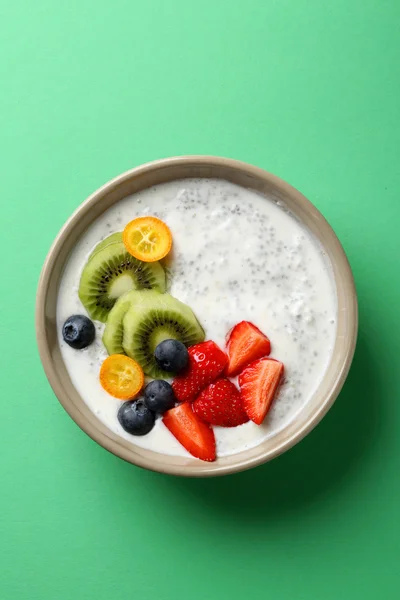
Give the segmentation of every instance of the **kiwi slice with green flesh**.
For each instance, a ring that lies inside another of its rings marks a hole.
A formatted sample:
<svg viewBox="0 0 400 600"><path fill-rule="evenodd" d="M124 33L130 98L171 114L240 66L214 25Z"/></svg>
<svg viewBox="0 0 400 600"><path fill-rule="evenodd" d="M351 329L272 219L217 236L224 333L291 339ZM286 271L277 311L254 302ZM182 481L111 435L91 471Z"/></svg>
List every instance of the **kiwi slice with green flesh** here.
<svg viewBox="0 0 400 600"><path fill-rule="evenodd" d="M126 354L122 344L123 338L123 320L128 310L135 305L137 312L144 306L160 306L160 293L154 290L144 290L140 291L135 290L126 293L118 299L108 315L105 329L102 340L109 354ZM173 298L174 301L185 308L187 313L188 307ZM190 309L190 319L194 316Z"/></svg>
<svg viewBox="0 0 400 600"><path fill-rule="evenodd" d="M123 347L126 353L140 364L147 375L156 378L166 378L171 377L171 373L166 373L159 368L154 357L155 348L163 340L172 338L180 340L188 346L203 341L205 337L204 332L190 308L167 294L163 294L154 302L148 297L149 302L132 305L127 311L123 320Z"/></svg>
<svg viewBox="0 0 400 600"><path fill-rule="evenodd" d="M158 344L166 339L176 339L188 346L204 341L205 333L191 309L186 305L168 294L160 294L155 291L140 292L141 298L130 307L123 318L123 347L127 355L136 360L142 367L145 374L154 378L166 378L171 377L171 373L166 373L159 368L154 357L154 351Z"/></svg>
<svg viewBox="0 0 400 600"><path fill-rule="evenodd" d="M164 269L159 262L147 263L140 261L127 252L125 245L121 242L109 244L94 254L92 258L86 264L81 277L78 293L81 301L92 319L96 319L105 322L110 311L119 297L131 290L155 289L161 292L165 292L166 280Z"/></svg>
<svg viewBox="0 0 400 600"><path fill-rule="evenodd" d="M89 256L88 260L91 260L97 252L101 250L107 246L112 243L115 243L122 242L122 232L117 232L112 234L104 239L99 243L96 246L92 252Z"/></svg>
<svg viewBox="0 0 400 600"><path fill-rule="evenodd" d="M123 319L127 311L132 305L141 301L142 294L151 293L151 290L145 290L141 291L133 290L122 295L116 302L108 315L105 329L103 335L102 340L106 349L109 354L126 354L122 345L123 331Z"/></svg>

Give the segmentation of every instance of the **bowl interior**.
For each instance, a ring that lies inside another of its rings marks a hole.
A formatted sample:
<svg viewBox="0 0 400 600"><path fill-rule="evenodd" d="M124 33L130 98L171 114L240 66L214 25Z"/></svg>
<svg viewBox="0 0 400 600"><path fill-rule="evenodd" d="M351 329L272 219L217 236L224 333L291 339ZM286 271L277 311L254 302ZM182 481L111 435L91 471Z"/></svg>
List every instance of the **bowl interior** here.
<svg viewBox="0 0 400 600"><path fill-rule="evenodd" d="M228 159L209 157L181 157L154 162L134 169L118 177L98 190L77 209L58 235L46 259L40 279L37 299L36 322L38 345L45 372L55 393L63 406L73 419L87 434L104 447L118 456L139 466L167 473L188 476L220 475L252 467L271 459L295 444L315 426L331 406L344 383L354 352L357 330L357 302L352 274L344 252L333 230L315 207L299 192L278 178L258 168ZM324 378L316 392L293 421L274 435L255 447L234 455L220 458L214 463L205 463L196 459L168 456L135 446L112 432L90 411L72 384L62 358L57 339L56 318L57 292L63 268L75 243L93 221L112 205L125 197L150 186L187 177L204 177L221 178L262 193L277 201L282 202L319 240L331 262L337 291L337 333L333 354Z"/></svg>

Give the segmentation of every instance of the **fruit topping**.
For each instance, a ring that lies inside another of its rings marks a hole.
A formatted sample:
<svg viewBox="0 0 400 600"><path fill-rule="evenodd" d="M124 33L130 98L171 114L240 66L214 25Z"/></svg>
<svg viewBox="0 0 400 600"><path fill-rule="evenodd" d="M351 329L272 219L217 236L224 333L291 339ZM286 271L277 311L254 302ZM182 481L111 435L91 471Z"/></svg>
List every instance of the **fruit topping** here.
<svg viewBox="0 0 400 600"><path fill-rule="evenodd" d="M112 243L119 243L123 242L122 236L122 232L117 232L108 236L96 245L96 246L90 255L88 260L89 260L94 257L95 254L104 248Z"/></svg>
<svg viewBox="0 0 400 600"><path fill-rule="evenodd" d="M159 368L167 372L179 373L187 367L189 359L187 347L180 341L175 339L168 339L163 341L156 347L154 355Z"/></svg>
<svg viewBox="0 0 400 600"><path fill-rule="evenodd" d="M124 400L132 399L139 393L143 386L144 380L144 376L143 371L139 364L134 360L124 355L118 354L113 354L103 361L100 371L100 382L103 388L111 395L119 399Z"/></svg>
<svg viewBox="0 0 400 600"><path fill-rule="evenodd" d="M103 335L102 340L109 354L125 354L122 344L123 338L123 319L126 313L133 303L138 292L132 291L124 294L118 299L109 313L107 319Z"/></svg>
<svg viewBox="0 0 400 600"><path fill-rule="evenodd" d="M123 348L127 355L138 361L146 374L153 378L167 379L170 374L159 367L154 355L155 350L160 343L167 339L177 339L187 346L191 345L204 340L204 332L192 311L188 306L166 293L161 294L153 290L137 292L138 296L123 318Z"/></svg>
<svg viewBox="0 0 400 600"><path fill-rule="evenodd" d="M180 401L193 401L199 394L204 389L211 383L217 379L224 369L227 363L228 358L224 352L212 341L207 341L195 345L189 348L188 352L189 356L189 364L184 374L175 378L172 385L176 398Z"/></svg>
<svg viewBox="0 0 400 600"><path fill-rule="evenodd" d="M229 361L226 371L226 375L232 377L238 374L248 364L262 357L270 355L271 347L268 337L263 334L258 328L248 321L242 321L233 328L228 335L227 346L227 350Z"/></svg>
<svg viewBox="0 0 400 600"><path fill-rule="evenodd" d="M207 387L192 404L193 411L204 421L209 424L224 427L235 427L248 421L249 419L243 407L241 396L235 385L230 380L221 378Z"/></svg>
<svg viewBox="0 0 400 600"><path fill-rule="evenodd" d="M155 422L155 414L147 407L146 407L142 400L137 400L139 401L126 402L120 407L117 416L118 420L122 427L127 433L138 436L145 435L151 431Z"/></svg>
<svg viewBox="0 0 400 600"><path fill-rule="evenodd" d="M163 413L168 410L169 410L175 406L176 400L172 387L167 381L161 380L153 380L144 388L144 402L147 407L154 412L159 413Z"/></svg>
<svg viewBox="0 0 400 600"><path fill-rule="evenodd" d="M81 278L78 292L80 299L92 319L96 319L105 322L110 311L119 297L132 290L155 289L161 292L165 292L166 280L164 269L159 262L145 263L133 257L126 249L123 242L115 242L107 245L94 253L85 266Z"/></svg>
<svg viewBox="0 0 400 600"><path fill-rule="evenodd" d="M123 234L123 241L128 252L136 258L145 262L152 262L157 261L165 257L170 251L172 244L172 235L167 225L158 218L148 216L135 219L126 225Z"/></svg>
<svg viewBox="0 0 400 600"><path fill-rule="evenodd" d="M81 349L85 348L91 344L95 337L95 328L93 322L87 317L83 315L73 315L66 320L63 326L62 333L64 341L70 346L75 349Z"/></svg>
<svg viewBox="0 0 400 600"><path fill-rule="evenodd" d="M244 408L249 418L255 423L259 425L262 423L271 405L284 373L284 365L275 359L263 358L252 363L243 370L239 377L239 384Z"/></svg>
<svg viewBox="0 0 400 600"><path fill-rule="evenodd" d="M212 429L195 415L189 403L185 403L166 412L163 417L163 422L178 441L184 446L187 451L195 457L205 461L214 461L216 458L216 449L214 433Z"/></svg>

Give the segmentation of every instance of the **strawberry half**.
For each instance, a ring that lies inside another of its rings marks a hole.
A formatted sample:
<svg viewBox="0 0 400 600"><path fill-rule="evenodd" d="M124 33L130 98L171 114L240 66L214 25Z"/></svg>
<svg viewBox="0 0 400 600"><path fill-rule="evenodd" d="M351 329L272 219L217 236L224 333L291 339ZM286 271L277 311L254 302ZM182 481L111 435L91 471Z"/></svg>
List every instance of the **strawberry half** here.
<svg viewBox="0 0 400 600"><path fill-rule="evenodd" d="M250 364L239 376L239 383L242 399L244 409L251 420L258 425L262 423L271 405L284 373L284 364L273 359L263 358Z"/></svg>
<svg viewBox="0 0 400 600"><path fill-rule="evenodd" d="M189 357L189 365L185 372L175 378L172 385L176 397L180 402L189 401L193 401L199 394L204 389L211 383L217 379L224 369L227 363L228 358L224 352L212 341L207 341L193 346L188 349Z"/></svg>
<svg viewBox="0 0 400 600"><path fill-rule="evenodd" d="M184 446L187 451L195 457L205 461L214 461L216 458L216 447L214 433L212 429L195 415L189 403L184 403L166 412L163 417L163 422L176 439Z"/></svg>
<svg viewBox="0 0 400 600"><path fill-rule="evenodd" d="M271 350L270 340L258 328L248 321L242 321L235 326L229 334L227 342L227 350L229 362L225 372L227 376L235 376L248 364L262 357L269 355Z"/></svg>
<svg viewBox="0 0 400 600"><path fill-rule="evenodd" d="M202 420L209 424L224 427L235 427L249 421L248 417L243 408L241 396L235 385L227 379L220 379L209 385L192 404L193 410Z"/></svg>

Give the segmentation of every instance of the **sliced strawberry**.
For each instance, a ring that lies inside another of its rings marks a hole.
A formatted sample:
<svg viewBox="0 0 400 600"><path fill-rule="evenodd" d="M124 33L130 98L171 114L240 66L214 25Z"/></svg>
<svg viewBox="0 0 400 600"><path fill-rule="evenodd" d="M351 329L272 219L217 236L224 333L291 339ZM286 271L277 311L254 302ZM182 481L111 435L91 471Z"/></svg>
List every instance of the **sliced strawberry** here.
<svg viewBox="0 0 400 600"><path fill-rule="evenodd" d="M195 457L205 461L214 461L216 458L216 447L214 433L212 429L195 415L189 403L184 403L164 413L163 422L178 441L184 446L187 451Z"/></svg>
<svg viewBox="0 0 400 600"><path fill-rule="evenodd" d="M229 362L225 372L227 376L235 376L247 365L260 358L269 355L271 350L270 340L258 328L248 321L242 321L235 326L229 334L227 342L227 351L229 358Z"/></svg>
<svg viewBox="0 0 400 600"><path fill-rule="evenodd" d="M212 341L207 341L195 345L189 348L189 365L185 372L174 379L172 386L176 397L180 401L193 401L205 387L217 379L224 369L227 363L228 359L225 353Z"/></svg>
<svg viewBox="0 0 400 600"><path fill-rule="evenodd" d="M284 370L284 365L280 362L276 360L267 358L262 358L250 364L239 376L239 384L244 408L247 414L252 421L259 425L262 423L270 407L283 376Z"/></svg>
<svg viewBox="0 0 400 600"><path fill-rule="evenodd" d="M243 408L241 396L235 385L230 380L221 378L208 386L192 404L193 410L202 420L209 424L224 427L235 427L249 421L248 417Z"/></svg>

